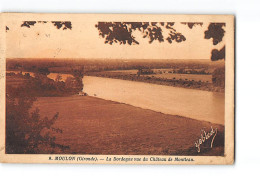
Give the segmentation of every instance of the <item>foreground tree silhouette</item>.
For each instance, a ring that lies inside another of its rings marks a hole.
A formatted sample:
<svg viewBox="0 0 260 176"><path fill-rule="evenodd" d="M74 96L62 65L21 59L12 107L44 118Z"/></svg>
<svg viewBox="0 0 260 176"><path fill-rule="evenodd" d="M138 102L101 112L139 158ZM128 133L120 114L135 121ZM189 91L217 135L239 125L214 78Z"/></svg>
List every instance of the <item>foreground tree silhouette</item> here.
<svg viewBox="0 0 260 176"><path fill-rule="evenodd" d="M156 40L160 42L164 42L165 40L171 43L174 41L179 43L184 41L187 39L181 33L176 31L177 30L172 27L174 26L174 22L98 22L98 24L94 26L99 30L99 35L105 38L105 43L112 45L113 43L126 44L132 45L133 44L139 44L139 43L135 38L137 37L134 37L133 32L134 31L138 30L139 31L143 34L143 38L147 38L149 39L149 43L151 43ZM168 35L164 37L163 30L163 29L168 31Z"/></svg>
<svg viewBox="0 0 260 176"><path fill-rule="evenodd" d="M225 46L219 50L215 49L212 50L211 55L211 60L214 61L225 59Z"/></svg>
<svg viewBox="0 0 260 176"><path fill-rule="evenodd" d="M225 26L225 23L210 23L209 27L208 25L208 30L206 30L204 34L205 34L205 39L211 39L211 37L213 41L213 45L216 45L222 42L225 32L226 31L222 28ZM225 59L225 46L219 50L215 49L212 50L211 56L211 60L214 61Z"/></svg>
<svg viewBox="0 0 260 176"><path fill-rule="evenodd" d="M213 41L213 45L216 45L222 42L225 32L226 31L222 28L225 26L225 23L210 23L209 27L208 25L208 30L205 31L205 39L211 39L211 37ZM212 81L215 86L218 86L223 88L224 90L225 84L225 67L221 67L216 69L215 69L213 73L212 74ZM225 59L225 44L220 50L214 49L212 50L211 55L211 61L216 61Z"/></svg>
<svg viewBox="0 0 260 176"><path fill-rule="evenodd" d="M111 45L115 43L132 45L136 44L138 45L139 43L133 33L133 31L137 31L141 32L144 38L148 38L150 44L156 40L160 43L166 41L171 44L171 43L176 42L178 43L186 41L186 37L182 33L177 31L174 27L175 22L99 22L95 26L98 30L101 37L105 39L104 43ZM213 45L216 45L222 42L225 32L223 28L225 25L225 23L210 23L207 30L203 33L205 34L204 39L213 39ZM221 50L213 49L211 59L213 61L220 60L225 58L225 45ZM192 30L194 26L201 26L204 24L200 22L181 22L181 24L186 25ZM166 36L164 31L168 32Z"/></svg>
<svg viewBox="0 0 260 176"><path fill-rule="evenodd" d="M55 142L55 136L51 135L51 131L58 133L62 133L62 130L58 128L54 128L53 126L57 119L59 114L57 113L51 118L44 118L40 117L39 109L37 108L30 113L30 110L34 101L37 99L29 93L27 88L22 87L15 89L11 87L8 87L6 97L6 153L13 154L18 154L29 153L33 154L40 153L55 153L58 151L64 151L70 147L62 145Z"/></svg>
<svg viewBox="0 0 260 176"><path fill-rule="evenodd" d="M71 31L72 27L72 23L69 21L51 21L51 22L57 29L61 29L65 30L70 29ZM35 24L40 23L44 24L50 22L48 21L23 21L23 24L22 22L21 27L25 27L30 28L35 25ZM9 31L9 28L8 29Z"/></svg>

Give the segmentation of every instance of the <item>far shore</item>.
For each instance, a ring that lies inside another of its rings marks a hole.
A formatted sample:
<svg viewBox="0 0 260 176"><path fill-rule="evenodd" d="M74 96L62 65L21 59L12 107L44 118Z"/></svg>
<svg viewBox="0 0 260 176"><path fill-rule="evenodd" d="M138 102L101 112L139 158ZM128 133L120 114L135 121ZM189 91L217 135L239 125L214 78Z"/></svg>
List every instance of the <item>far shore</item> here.
<svg viewBox="0 0 260 176"><path fill-rule="evenodd" d="M174 80L158 78L150 76L147 76L143 75L139 77L137 75L133 75L125 74L121 75L116 73L116 74L110 71L104 71L102 72L89 72L84 74L84 76L92 76L108 78L115 79L127 80L132 81L148 83L152 84L163 85L168 86L185 88L190 89L200 90L212 92L224 93L225 91L224 87L219 87L215 86L211 83L203 82L198 82L182 80ZM66 72L65 73L59 72L52 72L49 74L53 74L52 76L48 75L51 79L55 79L54 73L55 74L66 75L64 79L62 76L62 81L66 81L66 79L70 74ZM22 71L14 70L6 70L7 73L13 72L16 73L22 72L27 73L35 73L33 72Z"/></svg>

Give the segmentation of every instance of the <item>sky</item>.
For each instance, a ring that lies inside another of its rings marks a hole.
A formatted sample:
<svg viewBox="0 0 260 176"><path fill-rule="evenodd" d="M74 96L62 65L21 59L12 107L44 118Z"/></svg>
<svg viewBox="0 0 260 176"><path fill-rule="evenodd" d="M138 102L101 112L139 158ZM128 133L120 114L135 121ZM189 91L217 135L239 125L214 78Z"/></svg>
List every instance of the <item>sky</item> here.
<svg viewBox="0 0 260 176"><path fill-rule="evenodd" d="M225 45L225 36L222 42L215 46L213 44L211 39L204 39L204 31L207 30L209 23L204 23L203 26L197 25L191 29L186 25L175 23L174 27L177 31L182 33L186 37L186 41L180 43L174 42L170 45L167 41L161 43L154 41L151 45L148 38L142 38L142 34L138 31L134 32L133 34L140 43L139 45L122 45L116 44L110 45L104 43L105 39L100 36L98 30L95 26L98 22L88 21L80 22L82 21L71 21L72 25L72 29L63 30L61 29L58 30L52 23L37 23L29 28L25 27L21 27L22 21L8 21L6 24L9 29L6 34L6 54L7 58L74 58L97 59L179 59L210 59L211 55L211 50L215 48L220 49ZM164 30L165 34L168 31Z"/></svg>

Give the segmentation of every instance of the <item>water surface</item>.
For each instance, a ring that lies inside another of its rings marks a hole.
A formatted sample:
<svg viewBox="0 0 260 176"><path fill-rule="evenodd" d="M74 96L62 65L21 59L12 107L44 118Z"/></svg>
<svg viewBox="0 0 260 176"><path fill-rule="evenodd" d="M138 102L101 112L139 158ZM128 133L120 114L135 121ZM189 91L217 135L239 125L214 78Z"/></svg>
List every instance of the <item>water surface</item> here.
<svg viewBox="0 0 260 176"><path fill-rule="evenodd" d="M224 97L224 93L219 93L199 90L175 87L139 82L125 80L106 78L89 76L85 76L83 79L84 86L83 91L88 93L88 95L98 97L103 99L115 101L132 105L138 107L153 110L155 111L173 115L178 115L187 117L199 120L202 120L220 124L224 124L224 108L225 104Z"/></svg>

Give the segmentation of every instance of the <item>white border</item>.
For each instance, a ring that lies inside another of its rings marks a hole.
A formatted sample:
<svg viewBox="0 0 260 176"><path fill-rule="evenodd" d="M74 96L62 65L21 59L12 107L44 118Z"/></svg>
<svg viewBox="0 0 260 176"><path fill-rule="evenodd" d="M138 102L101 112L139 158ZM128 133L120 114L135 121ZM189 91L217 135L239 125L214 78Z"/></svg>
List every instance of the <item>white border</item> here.
<svg viewBox="0 0 260 176"><path fill-rule="evenodd" d="M258 127L260 123L259 112L259 102L260 96L259 89L260 85L259 81L259 67L260 63L259 54L259 43L260 39L259 34L260 23L259 19L260 13L259 9L260 5L260 0L250 0L246 1L242 0L160 0L160 5L157 0L146 1L131 1L127 0L123 1L110 0L83 1L75 0L71 1L65 0L61 1L57 0L11 0L0 0L0 12L38 12L89 13L160 13L203 14L232 14L236 15L236 72L236 78L237 82L236 89L237 100L236 117L236 158L235 165L231 166L150 166L90 165L38 165L16 164L0 164L0 173L4 175L34 175L36 171L38 175L77 175L81 174L88 175L118 175L123 172L126 175L180 175L225 175L259 173L258 165L260 156L259 152Z"/></svg>

